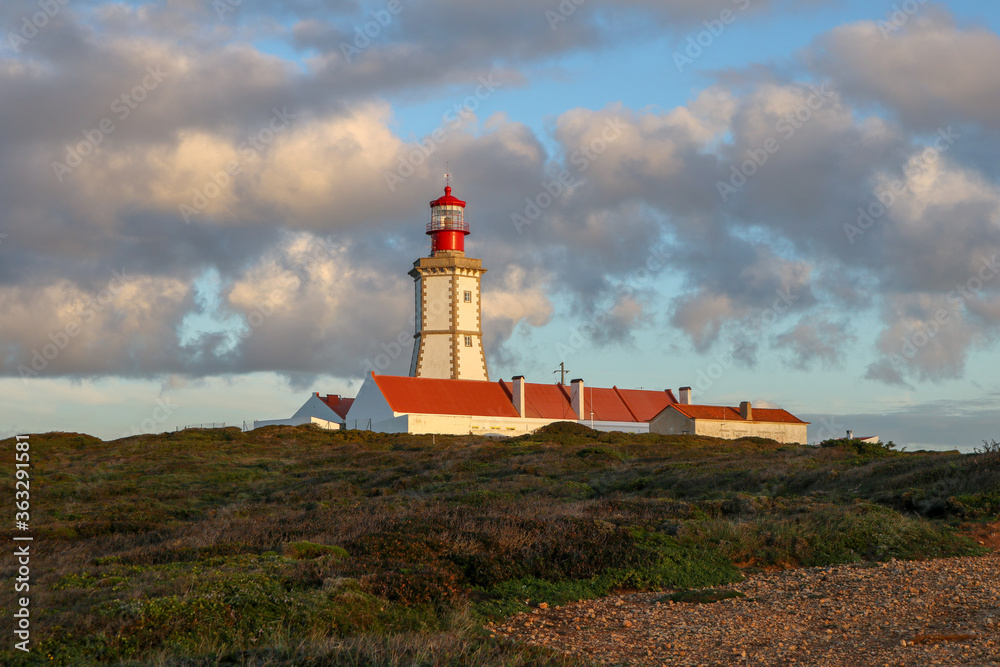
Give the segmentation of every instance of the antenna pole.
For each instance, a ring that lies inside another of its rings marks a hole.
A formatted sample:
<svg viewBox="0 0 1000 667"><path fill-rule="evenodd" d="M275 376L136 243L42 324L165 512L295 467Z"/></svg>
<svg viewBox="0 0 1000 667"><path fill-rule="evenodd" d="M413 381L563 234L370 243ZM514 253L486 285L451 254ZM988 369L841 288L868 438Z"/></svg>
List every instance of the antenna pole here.
<svg viewBox="0 0 1000 667"><path fill-rule="evenodd" d="M560 374L560 379L559 384L564 386L565 382L565 374L571 371L566 370L564 366L564 362L560 362L559 370L553 371L553 374Z"/></svg>

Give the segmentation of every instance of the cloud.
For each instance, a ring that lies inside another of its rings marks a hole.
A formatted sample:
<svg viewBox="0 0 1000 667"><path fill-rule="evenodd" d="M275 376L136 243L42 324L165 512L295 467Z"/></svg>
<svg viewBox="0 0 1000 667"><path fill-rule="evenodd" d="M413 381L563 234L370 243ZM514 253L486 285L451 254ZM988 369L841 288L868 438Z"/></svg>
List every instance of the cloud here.
<svg viewBox="0 0 1000 667"><path fill-rule="evenodd" d="M410 279L402 272L383 271L369 263L356 261L350 245L319 238L307 233L289 235L283 244L264 256L234 281L225 294L226 305L240 316L245 323L238 335L240 339L231 355L234 371L275 370L300 379L322 374L350 377L362 376L385 345L394 350L400 339L412 344L412 289ZM411 349L404 345L389 358L396 368L408 366Z"/></svg>
<svg viewBox="0 0 1000 667"><path fill-rule="evenodd" d="M867 377L898 385L909 377L923 381L936 381L962 377L966 360L973 350L992 342L996 334L997 322L977 323L968 318L961 299L940 294L914 294L887 296L883 316L886 325L879 335L876 347L883 357L869 367Z"/></svg>
<svg viewBox="0 0 1000 667"><path fill-rule="evenodd" d="M995 346L1000 318L997 283L978 274L1000 247L1000 195L987 146L996 139L996 84L978 64L997 61L998 37L986 29L960 27L929 6L884 40L873 21L840 26L807 49L794 78L780 65L723 73L676 108L555 108L545 135L501 113L486 116L461 106L492 75L503 93L535 80L562 55L607 49L669 29L676 39L732 2L591 0L552 29L538 3L490 4L434 0L396 14L350 63L340 48L380 7L353 3L245 2L220 20L206 2L143 6L78 3L18 53L0 55L0 116L11 129L0 141L0 228L4 233L0 279L2 372L12 376L107 287L113 268L131 275L127 302L118 295L45 366L45 374L178 375L275 371L301 380L319 372L353 378L383 354L391 372L406 372L412 303L408 264L426 249L425 208L449 162L459 194L469 201L469 254L488 260L484 286L488 349L497 359L514 331L544 327L561 307L577 323L604 316L596 345L629 343L634 330L669 321L696 351L736 345L738 360L752 364L759 346L786 350L785 362L799 368L836 366L858 345L835 312L871 312L879 321L868 378L891 382L928 382L961 376L970 351ZM394 103L439 100L440 132L399 137ZM115 125L70 173L56 174L52 166L85 143L106 117ZM941 310L949 321L912 356L901 354L903 342ZM143 99L122 118L111 106L141 87ZM322 239L325 257L303 268L302 257ZM662 295L653 276L669 275L681 291ZM209 274L219 276L217 299L200 291ZM956 138L927 155L951 122ZM815 3L755 3L761 12ZM155 87L143 84L157 66L167 75ZM861 235L844 232L869 214ZM196 209L185 222L181 205Z"/></svg>
<svg viewBox="0 0 1000 667"><path fill-rule="evenodd" d="M564 242L585 253L588 245L604 244L603 261L616 257L616 241L601 237L599 230L620 230L627 239L633 222L621 214L629 206L647 213L648 235L671 239L671 268L684 275L686 291L674 298L668 314L671 324L687 333L696 351L708 351L727 331L742 363L753 363L764 334L790 311L799 323L771 338L776 347L790 350L786 360L795 367L836 366L856 339L822 314L825 306L879 307L886 326L876 350L880 356L897 352L888 341L898 339L909 322L898 312L898 301L927 297L944 302L957 286L964 285L996 251L1000 225L994 181L956 149L963 133L948 126L930 138L881 117L861 113L832 81L822 84L782 80L773 73L738 90L708 90L688 106L665 113L610 107L600 112L573 111L562 116L556 133L568 156L593 139L610 118L623 118L621 136L589 163L581 184L550 216ZM993 344L996 335L993 309L984 305L996 286L990 282L970 304L980 320L969 334L944 334L939 352L933 345L890 374L881 359L874 362L869 378L900 379L909 373L925 382L960 375L969 350ZM783 290L798 297L794 304L774 310L774 297ZM559 227L562 220L602 221L595 226ZM860 219L865 226L861 236L848 232ZM720 197L719 182L731 185L732 191ZM591 293L605 285L594 279Z"/></svg>
<svg viewBox="0 0 1000 667"><path fill-rule="evenodd" d="M130 275L127 270L108 272L106 284L99 289L87 290L68 280L62 279L43 286L0 288L0 312L5 313L0 323L0 357L4 373L25 378L62 375L132 375L177 368L171 357L179 345L175 329L186 309L191 307L191 286L177 279ZM210 342L205 340L205 346L186 350L192 356L211 355Z"/></svg>
<svg viewBox="0 0 1000 667"><path fill-rule="evenodd" d="M981 26L958 27L942 7L927 5L900 26L884 21L865 21L835 28L805 54L813 67L835 81L840 91L864 104L880 104L895 114L908 126L919 130L932 131L942 124L972 122L996 129L1000 126L1000 82L994 74L1000 59L1000 36Z"/></svg>
<svg viewBox="0 0 1000 667"><path fill-rule="evenodd" d="M487 350L497 346L510 337L514 329L520 322L524 321L531 326L538 327L543 326L550 321L553 313L553 305L546 292L545 285L550 281L542 272L529 275L524 268L514 266L505 271L499 278L488 282L481 295L483 323Z"/></svg>
<svg viewBox="0 0 1000 667"><path fill-rule="evenodd" d="M854 336L846 330L846 322L829 320L821 316L806 316L799 319L793 327L775 337L775 347L790 354L792 366L802 369L807 369L816 364L832 367L840 363L846 343L854 340Z"/></svg>
<svg viewBox="0 0 1000 667"><path fill-rule="evenodd" d="M707 350L717 338L723 324L734 317L737 307L726 295L708 294L701 292L678 297L675 302L671 324L685 331L691 336L696 348L702 351Z"/></svg>

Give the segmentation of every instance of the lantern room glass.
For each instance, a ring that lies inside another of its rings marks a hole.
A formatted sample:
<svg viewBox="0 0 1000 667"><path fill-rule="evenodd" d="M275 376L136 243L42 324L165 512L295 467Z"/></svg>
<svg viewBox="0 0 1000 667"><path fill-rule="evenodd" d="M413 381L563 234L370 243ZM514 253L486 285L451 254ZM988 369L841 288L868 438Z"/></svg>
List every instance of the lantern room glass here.
<svg viewBox="0 0 1000 667"><path fill-rule="evenodd" d="M431 220L427 227L427 232L442 230L447 230L468 231L468 226L464 221L464 208L456 205L440 205L432 207L431 212Z"/></svg>

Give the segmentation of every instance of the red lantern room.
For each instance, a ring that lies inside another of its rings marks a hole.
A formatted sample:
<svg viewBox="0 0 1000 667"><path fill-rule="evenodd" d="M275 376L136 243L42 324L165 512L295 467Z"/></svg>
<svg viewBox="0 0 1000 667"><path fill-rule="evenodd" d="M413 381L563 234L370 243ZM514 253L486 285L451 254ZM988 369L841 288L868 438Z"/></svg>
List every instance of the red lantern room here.
<svg viewBox="0 0 1000 667"><path fill-rule="evenodd" d="M453 251L464 252L464 237L470 233L468 224L464 220L464 209L467 203L451 195L452 188L448 185L444 188L445 195L435 200L430 202L431 216L430 221L426 227L426 234L430 235L432 240L431 255L435 255L440 251Z"/></svg>

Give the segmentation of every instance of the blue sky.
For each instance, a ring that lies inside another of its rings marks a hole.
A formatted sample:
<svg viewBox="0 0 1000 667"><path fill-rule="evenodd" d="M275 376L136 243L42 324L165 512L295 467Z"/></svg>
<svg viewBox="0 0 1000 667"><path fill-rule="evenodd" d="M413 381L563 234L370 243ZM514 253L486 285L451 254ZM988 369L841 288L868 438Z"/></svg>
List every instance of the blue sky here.
<svg viewBox="0 0 1000 667"><path fill-rule="evenodd" d="M992 160L1000 134L998 9L988 2L660 1L589 0L551 26L560 3L523 0L493 7L439 0L400 4L383 27L371 20L388 2L243 2L219 16L210 3L73 3L31 31L36 2L6 2L0 13L0 174L0 434L72 429L106 438L208 422L234 423L287 416L312 392L353 394L366 365L408 329L412 306L409 263L427 252L424 218L448 168L457 194L469 202L469 254L484 259L484 326L491 377L551 382L560 361L591 384L675 389L692 384L697 402L777 404L813 421L811 441L854 427L906 446L969 449L985 438L998 438L1000 286L987 267L1000 248L1000 175ZM519 232L512 220L558 172L570 171L575 185ZM770 139L778 148L727 198L718 188ZM901 193L856 237L847 228L894 182ZM620 130L593 159L572 160L609 126ZM376 35L348 60L343 50L365 26ZM430 156L412 159L439 126L447 131ZM396 354L386 372L406 373L408 350ZM476 106L460 126L449 121L468 99ZM636 279L654 249L664 266ZM922 159L945 130L957 138ZM131 113L120 118L112 105L125 94ZM496 81L495 90L471 99L483 80ZM791 132L781 122L797 112L804 118ZM405 163L413 172L386 186ZM597 319L592 335L574 334Z"/></svg>

